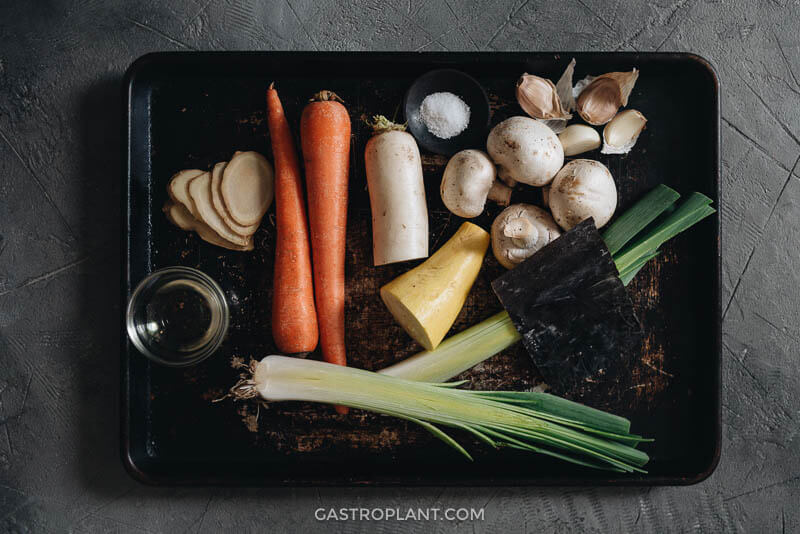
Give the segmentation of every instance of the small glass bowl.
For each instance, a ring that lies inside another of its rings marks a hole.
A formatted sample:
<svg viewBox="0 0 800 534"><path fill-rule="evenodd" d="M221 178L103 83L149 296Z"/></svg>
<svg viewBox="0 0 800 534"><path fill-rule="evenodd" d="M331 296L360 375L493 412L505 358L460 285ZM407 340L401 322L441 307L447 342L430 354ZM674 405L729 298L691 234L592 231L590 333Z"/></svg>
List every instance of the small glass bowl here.
<svg viewBox="0 0 800 534"><path fill-rule="evenodd" d="M138 351L151 360L160 364L173 367L181 367L193 365L207 358L217 350L227 334L230 313L226 297L217 282L204 273L194 268L175 266L155 271L140 282L131 295L126 311L126 327L129 338Z"/></svg>

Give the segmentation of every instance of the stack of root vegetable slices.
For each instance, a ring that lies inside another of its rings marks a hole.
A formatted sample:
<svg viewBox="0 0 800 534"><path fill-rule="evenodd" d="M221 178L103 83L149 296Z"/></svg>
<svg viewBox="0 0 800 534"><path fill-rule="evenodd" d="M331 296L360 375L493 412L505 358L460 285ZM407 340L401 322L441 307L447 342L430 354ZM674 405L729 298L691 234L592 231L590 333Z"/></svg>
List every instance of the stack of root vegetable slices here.
<svg viewBox="0 0 800 534"><path fill-rule="evenodd" d="M219 162L208 172L195 169L182 170L174 175L168 185L169 199L164 207L164 212L172 223L183 230L194 231L205 241L213 245L233 250L248 251L253 249L253 236L259 227L261 220L272 202L274 190L274 174L271 164L258 152L235 152L230 162Z"/></svg>

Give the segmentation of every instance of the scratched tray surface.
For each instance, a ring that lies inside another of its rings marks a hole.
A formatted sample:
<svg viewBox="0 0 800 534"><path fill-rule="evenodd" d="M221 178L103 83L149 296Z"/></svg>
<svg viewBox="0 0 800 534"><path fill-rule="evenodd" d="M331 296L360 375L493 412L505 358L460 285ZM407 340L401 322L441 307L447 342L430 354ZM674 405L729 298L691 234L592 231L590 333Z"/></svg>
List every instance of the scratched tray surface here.
<svg viewBox="0 0 800 534"><path fill-rule="evenodd" d="M229 252L209 245L169 224L161 212L170 175L183 168L207 169L239 150L257 150L272 159L265 117L264 94L269 83L275 80L295 137L302 106L319 89L332 89L345 100L353 125L346 269L346 308L348 360L351 366L376 370L421 350L396 324L377 296L379 287L413 265L408 263L375 268L372 264L370 213L362 156L369 133L360 117L377 113L400 117L404 92L415 77L431 69L449 65L477 77L489 93L493 124L521 112L514 98L514 81L524 70L556 79L571 56L577 58L576 78L616 70L642 69L628 106L641 110L650 122L634 150L627 156L588 155L607 164L619 186L619 211L657 184L666 183L684 194L696 189L717 200L718 109L716 79L702 60L679 54L342 54L234 53L226 54L162 54L147 57L133 65L126 79L128 173L124 205L126 213L124 294L150 271L175 264L197 267L221 282L233 307L230 332L221 352L199 365L181 370L152 365L126 344L123 348L122 444L124 461L133 475L151 483L208 483L267 484L282 483L647 484L690 483L710 473L718 457L719 423L718 222L716 216L668 244L628 287L646 333L629 381L612 387L609 395L590 403L631 418L633 430L657 439L644 447L652 458L647 475L633 477L580 469L538 455L490 451L462 433L452 432L476 457L472 464L413 424L355 410L343 418L329 407L308 403L254 404L211 401L222 396L238 377L230 359L260 358L275 352L269 325L274 243L274 208L269 211L255 237L253 253ZM524 390L542 381L520 344L463 373L471 388ZM423 152L432 252L463 222L443 207L438 191L446 158ZM452 332L460 331L501 309L489 283L503 271L490 252ZM500 209L491 204L484 215L472 221L487 229ZM516 191L514 201L540 202L535 193Z"/></svg>

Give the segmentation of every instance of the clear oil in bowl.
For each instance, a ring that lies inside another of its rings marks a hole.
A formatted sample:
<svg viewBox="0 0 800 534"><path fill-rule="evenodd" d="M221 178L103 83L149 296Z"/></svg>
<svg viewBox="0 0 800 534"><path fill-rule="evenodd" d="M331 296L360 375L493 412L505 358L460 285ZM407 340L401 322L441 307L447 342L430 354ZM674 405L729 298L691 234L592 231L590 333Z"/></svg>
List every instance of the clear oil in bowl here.
<svg viewBox="0 0 800 534"><path fill-rule="evenodd" d="M200 271L183 267L171 267L154 273L141 282L133 294L129 303L127 319L128 334L133 344L146 356L160 363L175 366L189 365L207 357L216 350L224 337L228 324L228 308L223 294L217 283Z"/></svg>

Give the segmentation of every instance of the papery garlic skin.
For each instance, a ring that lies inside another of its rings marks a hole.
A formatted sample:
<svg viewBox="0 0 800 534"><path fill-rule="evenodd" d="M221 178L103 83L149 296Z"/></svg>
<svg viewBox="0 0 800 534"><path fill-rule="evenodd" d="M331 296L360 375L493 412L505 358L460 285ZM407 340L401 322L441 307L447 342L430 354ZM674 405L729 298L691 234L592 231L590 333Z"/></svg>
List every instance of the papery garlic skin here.
<svg viewBox="0 0 800 534"><path fill-rule="evenodd" d="M634 109L630 109L619 113L606 125L603 131L603 147L600 153L607 154L625 154L629 152L636 143L641 132L644 130L647 120L642 113Z"/></svg>
<svg viewBox="0 0 800 534"><path fill-rule="evenodd" d="M565 128L558 136L564 150L565 157L573 156L599 148L602 145L600 135L594 128L576 123Z"/></svg>
<svg viewBox="0 0 800 534"><path fill-rule="evenodd" d="M575 109L575 97L572 84L576 60L573 58L568 65L556 84L556 92L559 98L563 110L568 113Z"/></svg>
<svg viewBox="0 0 800 534"><path fill-rule="evenodd" d="M582 92L596 77L591 75L587 75L582 79L577 82L574 86L572 90L573 102L579 97Z"/></svg>
<svg viewBox="0 0 800 534"><path fill-rule="evenodd" d="M542 121L557 134L561 133L567 126L568 121L573 116L569 113L575 109L575 98L572 83L576 60L573 58L568 65L556 84L555 89L563 111L566 115L562 118L551 119Z"/></svg>
<svg viewBox="0 0 800 534"><path fill-rule="evenodd" d="M617 113L620 107L627 105L628 99L638 77L639 71L635 68L629 72L614 72L601 75L591 80L579 94L576 103L576 108L580 116L588 123L596 126L608 123Z"/></svg>
<svg viewBox="0 0 800 534"><path fill-rule="evenodd" d="M541 119L537 119L551 129L554 133L558 134L562 132L566 127L568 119L547 119L549 120Z"/></svg>

